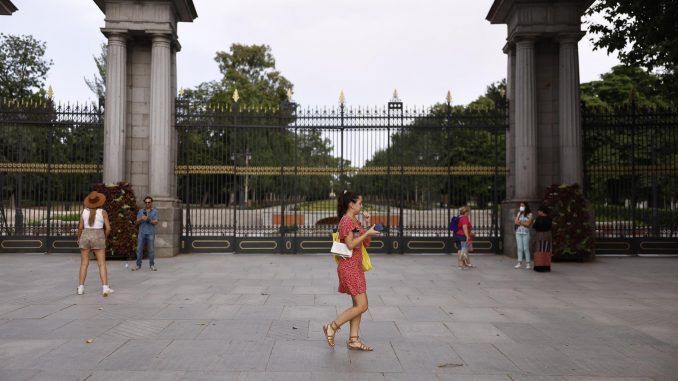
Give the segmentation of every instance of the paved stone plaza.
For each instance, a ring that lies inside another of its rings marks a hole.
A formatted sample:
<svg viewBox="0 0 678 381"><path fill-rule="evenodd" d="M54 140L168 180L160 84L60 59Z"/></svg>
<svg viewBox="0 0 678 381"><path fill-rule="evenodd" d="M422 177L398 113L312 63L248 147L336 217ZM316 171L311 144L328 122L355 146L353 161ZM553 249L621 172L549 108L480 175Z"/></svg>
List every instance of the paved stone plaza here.
<svg viewBox="0 0 678 381"><path fill-rule="evenodd" d="M85 296L75 295L79 257L74 255L0 255L0 381L27 380L449 380L678 380L678 258L602 258L594 263L555 264L552 274L512 269L513 260L497 256L474 257L478 269L458 271L453 256L373 256L374 270L367 275L370 309L363 319L363 338L377 349L371 353L346 351L347 325L338 333L336 349L328 350L320 325L333 319L337 312L349 305L349 297L335 293L337 278L329 256L237 255L186 255L158 261L159 272L137 272L125 271L123 261L108 262L114 296L101 298L97 267L91 263Z"/></svg>

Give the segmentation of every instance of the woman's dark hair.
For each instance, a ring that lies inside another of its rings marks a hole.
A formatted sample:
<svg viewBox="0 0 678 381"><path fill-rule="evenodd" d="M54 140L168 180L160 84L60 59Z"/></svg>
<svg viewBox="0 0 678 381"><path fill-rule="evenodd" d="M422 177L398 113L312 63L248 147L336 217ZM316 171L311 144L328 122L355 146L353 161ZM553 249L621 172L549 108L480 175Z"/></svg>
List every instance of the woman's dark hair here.
<svg viewBox="0 0 678 381"><path fill-rule="evenodd" d="M547 215L550 213L548 212L550 212L548 207L544 205L541 205L538 209L538 211L540 211Z"/></svg>
<svg viewBox="0 0 678 381"><path fill-rule="evenodd" d="M88 208L89 212L88 225L89 227L93 227L95 222L96 213L97 209L95 208Z"/></svg>
<svg viewBox="0 0 678 381"><path fill-rule="evenodd" d="M530 210L529 203L525 201L521 203L525 205L525 209L524 214L527 215L531 213L531 208Z"/></svg>
<svg viewBox="0 0 678 381"><path fill-rule="evenodd" d="M345 190L340 194L338 195L337 200L337 216L341 219L348 209L350 202L357 202L360 196L360 195L354 193L350 191Z"/></svg>

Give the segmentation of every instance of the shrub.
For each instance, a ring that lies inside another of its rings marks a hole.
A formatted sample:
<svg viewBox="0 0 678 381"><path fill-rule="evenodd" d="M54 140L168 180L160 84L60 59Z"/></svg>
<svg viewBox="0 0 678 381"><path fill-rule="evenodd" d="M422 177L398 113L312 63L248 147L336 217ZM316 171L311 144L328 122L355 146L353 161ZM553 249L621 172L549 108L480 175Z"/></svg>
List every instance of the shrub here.
<svg viewBox="0 0 678 381"><path fill-rule="evenodd" d="M552 236L553 240L553 254L555 259L566 260L580 260L593 258L595 247L595 231L593 226L589 204L582 194L578 184L564 184L562 185L553 185L547 188L543 203L550 209L553 220Z"/></svg>
<svg viewBox="0 0 678 381"><path fill-rule="evenodd" d="M107 184L99 184L95 185L94 190L103 194L106 196L106 202L103 208L108 214L111 227L112 228L107 247L107 254L112 257L131 257L136 249L137 227L135 226L136 216L138 209L134 193L130 184L125 182L121 182L115 185Z"/></svg>

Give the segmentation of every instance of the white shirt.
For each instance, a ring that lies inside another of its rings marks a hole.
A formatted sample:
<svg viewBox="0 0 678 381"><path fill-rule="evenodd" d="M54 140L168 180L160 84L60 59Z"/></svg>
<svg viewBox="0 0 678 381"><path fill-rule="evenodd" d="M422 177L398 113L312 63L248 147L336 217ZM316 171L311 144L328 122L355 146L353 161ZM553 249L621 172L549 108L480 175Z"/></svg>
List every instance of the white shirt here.
<svg viewBox="0 0 678 381"><path fill-rule="evenodd" d="M85 208L82 214L82 216L84 223L84 227L88 229L103 229L104 226L103 209L96 209L95 221L93 226L89 226L90 209Z"/></svg>

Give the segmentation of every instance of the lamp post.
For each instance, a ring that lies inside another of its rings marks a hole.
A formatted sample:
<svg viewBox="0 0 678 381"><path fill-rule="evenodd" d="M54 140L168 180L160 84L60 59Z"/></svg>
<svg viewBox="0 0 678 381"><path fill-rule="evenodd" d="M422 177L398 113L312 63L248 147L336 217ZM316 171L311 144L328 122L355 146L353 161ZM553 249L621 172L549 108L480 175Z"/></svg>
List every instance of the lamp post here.
<svg viewBox="0 0 678 381"><path fill-rule="evenodd" d="M244 205L247 206L249 205L249 176L248 172L249 164L252 158L251 151L247 147L245 153L232 153L230 158L233 163L234 169L234 176L237 176L237 158L242 156L245 161L245 168L244 172L245 176L244 189L244 193L243 197L239 197L242 201L244 198Z"/></svg>
<svg viewBox="0 0 678 381"><path fill-rule="evenodd" d="M428 206L431 207L431 188L430 183L431 177L429 174L428 181L428 185L429 183L428 190ZM440 157L438 153L434 153L433 158L434 162L433 165L435 168L438 164L439 159Z"/></svg>
<svg viewBox="0 0 678 381"><path fill-rule="evenodd" d="M249 206L249 182L248 184L249 176L249 163L252 157L249 148L247 148L245 154L244 153L245 159L245 164L246 168L245 173L245 197L244 195L245 203L245 207Z"/></svg>

